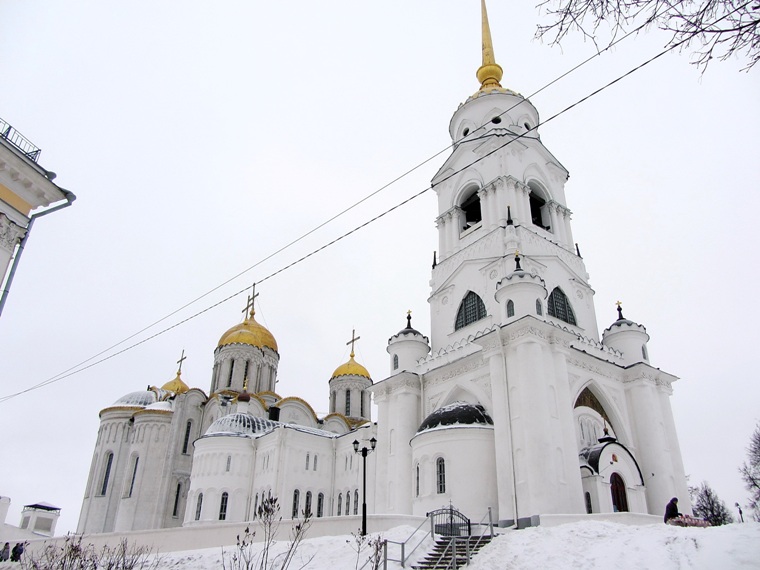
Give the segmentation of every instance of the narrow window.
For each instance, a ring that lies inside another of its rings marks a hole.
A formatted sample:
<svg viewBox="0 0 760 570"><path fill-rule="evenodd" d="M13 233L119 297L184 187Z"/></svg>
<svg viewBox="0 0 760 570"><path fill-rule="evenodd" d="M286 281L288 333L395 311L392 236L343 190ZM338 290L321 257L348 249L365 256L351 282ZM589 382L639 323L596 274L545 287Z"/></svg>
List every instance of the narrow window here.
<svg viewBox="0 0 760 570"><path fill-rule="evenodd" d="M475 191L466 199L462 203L460 207L463 210L464 217L462 230L466 230L480 222L482 219L480 198L477 191Z"/></svg>
<svg viewBox="0 0 760 570"><path fill-rule="evenodd" d="M317 469L317 454L314 455L313 464L313 471L316 471Z"/></svg>
<svg viewBox="0 0 760 570"><path fill-rule="evenodd" d="M648 356L647 349L645 345L642 345L641 350L642 348L642 355L643 359L648 361Z"/></svg>
<svg viewBox="0 0 760 570"><path fill-rule="evenodd" d="M471 291L469 291L460 304L457 314L455 325L455 330L458 330L487 316L485 307L481 298L476 294Z"/></svg>
<svg viewBox="0 0 760 570"><path fill-rule="evenodd" d="M248 379L249 366L250 362L246 360L244 370L243 378L246 380Z"/></svg>
<svg viewBox="0 0 760 570"><path fill-rule="evenodd" d="M322 517L323 515L324 498L324 494L319 492L317 500L317 517Z"/></svg>
<svg viewBox="0 0 760 570"><path fill-rule="evenodd" d="M589 492L585 492L585 500L586 510L587 514L591 514L593 512L592 509L591 496Z"/></svg>
<svg viewBox="0 0 760 570"><path fill-rule="evenodd" d="M255 496L255 501L253 513L253 518L255 519L257 515L259 499L259 495L257 492Z"/></svg>
<svg viewBox="0 0 760 570"><path fill-rule="evenodd" d="M138 467L139 457L135 456L134 460L132 473L130 485L128 495L130 497L132 496Z"/></svg>
<svg viewBox="0 0 760 570"><path fill-rule="evenodd" d="M346 516L350 515L350 506L351 498L350 491L346 491Z"/></svg>
<svg viewBox="0 0 760 570"><path fill-rule="evenodd" d="M346 390L346 394L345 401L346 399L345 410L345 415L350 417L351 415L351 394L350 390Z"/></svg>
<svg viewBox="0 0 760 570"><path fill-rule="evenodd" d="M396 370L397 370L399 366L399 361L398 356L399 355L395 354L393 356L393 369Z"/></svg>
<svg viewBox="0 0 760 570"><path fill-rule="evenodd" d="M359 504L358 497L358 489L354 491L354 510L353 514L356 515L358 514L358 502Z"/></svg>
<svg viewBox="0 0 760 570"><path fill-rule="evenodd" d="M306 460L305 467L308 472L310 465L310 455L308 452L306 455Z"/></svg>
<svg viewBox="0 0 760 570"><path fill-rule="evenodd" d="M304 513L306 517L311 517L312 512L311 514L312 495L311 491L306 492L305 503L305 513Z"/></svg>
<svg viewBox="0 0 760 570"><path fill-rule="evenodd" d="M227 387L230 387L232 382L233 375L234 369L234 364L235 364L234 360L230 360L230 367L227 382Z"/></svg>
<svg viewBox="0 0 760 570"><path fill-rule="evenodd" d="M179 502L181 495L181 485L182 484L178 483L176 489L174 503L172 513L172 515L175 519L178 515L179 506Z"/></svg>
<svg viewBox="0 0 760 570"><path fill-rule="evenodd" d="M361 394L360 397L360 417L364 417L365 415L364 398L364 394Z"/></svg>
<svg viewBox="0 0 760 570"><path fill-rule="evenodd" d="M182 451L183 454L187 454L190 440L192 421L188 420L186 424L186 428L183 442Z"/></svg>
<svg viewBox="0 0 760 570"><path fill-rule="evenodd" d="M543 314L542 307L542 305L540 299L537 299L536 302L536 314L540 316Z"/></svg>
<svg viewBox="0 0 760 570"><path fill-rule="evenodd" d="M342 508L342 494L339 494L338 496L337 515L337 516L341 516Z"/></svg>
<svg viewBox="0 0 760 570"><path fill-rule="evenodd" d="M534 192L530 192L529 197L531 216L531 220L533 224L547 230L550 230L550 226L544 225L543 218L543 211L546 201Z"/></svg>
<svg viewBox="0 0 760 570"><path fill-rule="evenodd" d="M229 455L227 456L226 467L226 472L229 472L231 467L231 455Z"/></svg>
<svg viewBox="0 0 760 570"><path fill-rule="evenodd" d="M508 300L507 305L507 317L513 317L514 315L514 304L512 300Z"/></svg>
<svg viewBox="0 0 760 570"><path fill-rule="evenodd" d="M420 492L420 468L418 463L416 466L415 472L416 470L415 477L415 496L419 498Z"/></svg>
<svg viewBox="0 0 760 570"><path fill-rule="evenodd" d="M113 453L108 453L106 460L106 465L104 471L101 488L100 495L105 495L107 490L108 486L113 459Z"/></svg>
<svg viewBox="0 0 760 570"><path fill-rule="evenodd" d="M332 412L335 412L336 404L336 392L334 391L332 392L331 393L331 404L330 408Z"/></svg>
<svg viewBox="0 0 760 570"><path fill-rule="evenodd" d="M548 303L548 314L572 325L577 325L574 313L567 297L558 286L556 287L549 296Z"/></svg>
<svg viewBox="0 0 760 570"><path fill-rule="evenodd" d="M293 495L292 518L297 518L298 516L299 509L300 493L298 489L295 489Z"/></svg>
<svg viewBox="0 0 760 570"><path fill-rule="evenodd" d="M219 516L219 520L223 521L226 520L228 500L228 492L223 492L221 498Z"/></svg>
<svg viewBox="0 0 760 570"><path fill-rule="evenodd" d="M445 473L445 462L443 458L439 457L436 462L437 488L437 493L442 494L446 492Z"/></svg>
<svg viewBox="0 0 760 570"><path fill-rule="evenodd" d="M195 516L196 521L200 520L202 508L203 498L203 493L198 494L197 502Z"/></svg>

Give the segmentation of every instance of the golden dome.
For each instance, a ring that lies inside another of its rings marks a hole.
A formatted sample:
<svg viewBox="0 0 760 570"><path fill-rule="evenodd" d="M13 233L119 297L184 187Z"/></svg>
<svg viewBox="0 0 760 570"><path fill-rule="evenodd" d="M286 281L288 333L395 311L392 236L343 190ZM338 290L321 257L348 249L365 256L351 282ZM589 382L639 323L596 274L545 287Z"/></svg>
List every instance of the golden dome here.
<svg viewBox="0 0 760 570"><path fill-rule="evenodd" d="M178 370L176 377L172 380L164 384L161 389L164 390L173 392L177 394L182 394L188 391L189 387L183 382L180 376L181 373Z"/></svg>
<svg viewBox="0 0 760 570"><path fill-rule="evenodd" d="M354 359L354 353L351 352L349 361L338 367L333 373L332 378L348 375L356 375L371 379L370 375L366 368L359 364Z"/></svg>
<svg viewBox="0 0 760 570"><path fill-rule="evenodd" d="M254 318L254 312L252 309L249 316L244 322L233 327L223 334L218 344L219 347L234 344L247 344L260 348L267 347L277 352L278 349L276 341L270 331L258 323Z"/></svg>

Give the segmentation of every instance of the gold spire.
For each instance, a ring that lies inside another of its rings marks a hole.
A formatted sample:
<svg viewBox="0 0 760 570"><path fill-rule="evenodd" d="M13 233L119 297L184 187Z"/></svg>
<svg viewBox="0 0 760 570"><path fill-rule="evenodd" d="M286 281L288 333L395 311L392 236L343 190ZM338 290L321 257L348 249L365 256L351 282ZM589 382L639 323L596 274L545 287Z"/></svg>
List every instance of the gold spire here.
<svg viewBox="0 0 760 570"><path fill-rule="evenodd" d="M480 91L496 89L502 90L500 83L503 73L502 68L495 62L495 58L486 8L485 0L481 0L482 20L482 64L475 74L481 83Z"/></svg>

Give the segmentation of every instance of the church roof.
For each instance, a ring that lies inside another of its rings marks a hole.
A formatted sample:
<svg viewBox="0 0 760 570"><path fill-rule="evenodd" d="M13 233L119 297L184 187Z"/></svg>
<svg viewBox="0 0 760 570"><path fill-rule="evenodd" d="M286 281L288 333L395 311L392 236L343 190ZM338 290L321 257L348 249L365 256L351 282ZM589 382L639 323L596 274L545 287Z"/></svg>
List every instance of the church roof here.
<svg viewBox="0 0 760 570"><path fill-rule="evenodd" d="M129 406L138 407L144 407L154 403L158 400L156 393L152 390L148 390L144 391L138 391L129 393L123 396L113 403L111 407L125 407Z"/></svg>
<svg viewBox="0 0 760 570"><path fill-rule="evenodd" d="M458 425L471 425L475 424L488 425L493 425L493 420L488 414L483 406L479 404L475 405L464 402L458 401L438 409L429 415L422 423L416 433L441 426Z"/></svg>
<svg viewBox="0 0 760 570"><path fill-rule="evenodd" d="M203 436L226 435L250 435L263 433L275 428L280 423L267 419L259 418L243 412L239 412L221 417L211 424Z"/></svg>
<svg viewBox="0 0 760 570"><path fill-rule="evenodd" d="M231 328L223 334L218 344L219 347L234 344L246 344L260 348L266 347L278 353L278 348L277 343L270 331L256 321L254 317L255 312L252 308L249 315L243 322Z"/></svg>
<svg viewBox="0 0 760 570"><path fill-rule="evenodd" d="M353 351L350 355L349 361L336 368L331 378L336 378L340 376L353 375L359 376L371 379L370 375L366 368L354 360L354 355Z"/></svg>

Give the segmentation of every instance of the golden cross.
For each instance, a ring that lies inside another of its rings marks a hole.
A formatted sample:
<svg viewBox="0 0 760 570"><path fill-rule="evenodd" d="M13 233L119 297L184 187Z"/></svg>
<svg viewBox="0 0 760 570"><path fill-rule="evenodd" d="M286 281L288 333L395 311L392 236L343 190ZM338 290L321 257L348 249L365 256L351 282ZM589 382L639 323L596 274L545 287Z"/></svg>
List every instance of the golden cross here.
<svg viewBox="0 0 760 570"><path fill-rule="evenodd" d="M360 337L356 337L355 333L355 329L353 329L352 332L352 338L348 343L347 341L346 345L351 345L351 350L350 357L354 357L355 356L354 349L354 344L358 339L359 341Z"/></svg>
<svg viewBox="0 0 760 570"><path fill-rule="evenodd" d="M182 351L181 357L177 362L179 366L177 373L178 375L181 373L181 369L183 362L186 358L184 355L184 348Z"/></svg>
<svg viewBox="0 0 760 570"><path fill-rule="evenodd" d="M253 316L254 312L254 304L255 298L259 295L255 291L255 281L252 286L252 294L248 296L248 298L246 306L242 312L246 313L250 311L250 316Z"/></svg>
<svg viewBox="0 0 760 570"><path fill-rule="evenodd" d="M622 302L618 300L615 304L616 304L617 307L621 307L622 306Z"/></svg>

